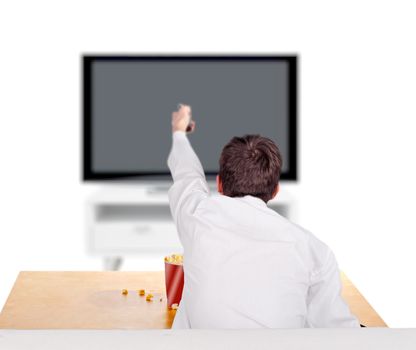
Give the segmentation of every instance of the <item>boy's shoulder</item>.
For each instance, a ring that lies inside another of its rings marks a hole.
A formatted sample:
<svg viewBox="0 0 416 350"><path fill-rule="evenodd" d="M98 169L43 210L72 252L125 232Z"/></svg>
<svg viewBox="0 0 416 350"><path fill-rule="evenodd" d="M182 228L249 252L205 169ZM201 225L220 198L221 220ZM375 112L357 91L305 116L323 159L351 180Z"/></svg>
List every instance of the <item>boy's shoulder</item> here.
<svg viewBox="0 0 416 350"><path fill-rule="evenodd" d="M330 248L310 231L300 225L295 223L264 204L257 205L254 203L258 210L259 208L263 213L267 214L276 225L275 227L290 232L296 242L303 244L309 247L309 249L319 254L326 253ZM239 212L239 204L243 202L245 204L253 204L253 201L245 201L241 198L234 198L222 195L210 195L200 203L201 208L209 209L217 211L223 211L230 207Z"/></svg>
<svg viewBox="0 0 416 350"><path fill-rule="evenodd" d="M299 225L288 220L293 228L293 233L299 237L299 241L304 243L299 245L299 249L300 249L307 260L310 266L312 266L314 270L320 270L327 260L330 255L333 255L331 248L314 234L308 230Z"/></svg>

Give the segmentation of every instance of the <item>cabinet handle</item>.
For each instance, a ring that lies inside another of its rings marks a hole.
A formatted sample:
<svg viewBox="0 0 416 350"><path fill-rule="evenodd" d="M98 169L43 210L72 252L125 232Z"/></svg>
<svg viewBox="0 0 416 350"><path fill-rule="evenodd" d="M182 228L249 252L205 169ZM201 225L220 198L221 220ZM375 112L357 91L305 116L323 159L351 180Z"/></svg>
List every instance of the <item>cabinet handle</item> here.
<svg viewBox="0 0 416 350"><path fill-rule="evenodd" d="M147 233L151 231L151 227L149 226L137 226L134 228L134 232L138 234L143 234Z"/></svg>

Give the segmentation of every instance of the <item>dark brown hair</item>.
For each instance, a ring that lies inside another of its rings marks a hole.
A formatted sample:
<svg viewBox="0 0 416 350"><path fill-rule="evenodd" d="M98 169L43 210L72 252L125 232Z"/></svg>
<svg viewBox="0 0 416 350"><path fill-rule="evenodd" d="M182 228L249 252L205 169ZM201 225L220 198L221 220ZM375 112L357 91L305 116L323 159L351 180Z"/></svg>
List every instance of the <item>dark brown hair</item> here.
<svg viewBox="0 0 416 350"><path fill-rule="evenodd" d="M220 165L219 176L222 182L223 190L223 194L230 197L241 197L247 195L251 195L259 198L266 202L271 199L274 191L279 181L282 164L282 158L279 150L275 143L268 138L257 135L246 135L242 137L234 137L226 144L221 153L219 164Z"/></svg>

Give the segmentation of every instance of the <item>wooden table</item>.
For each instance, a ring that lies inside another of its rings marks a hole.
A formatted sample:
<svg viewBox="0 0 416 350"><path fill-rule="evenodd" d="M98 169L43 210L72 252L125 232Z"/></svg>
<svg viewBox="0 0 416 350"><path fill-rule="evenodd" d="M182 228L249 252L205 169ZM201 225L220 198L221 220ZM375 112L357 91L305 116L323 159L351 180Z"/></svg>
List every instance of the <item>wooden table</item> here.
<svg viewBox="0 0 416 350"><path fill-rule="evenodd" d="M156 272L20 272L6 303L0 315L0 328L7 329L159 329L170 328L175 315L175 310L167 310L164 281L164 271ZM353 313L356 314L362 324L372 327L387 327L384 322L353 285L346 276L342 275L344 290L343 294ZM148 302L136 292L139 288L155 294L153 302ZM128 289L129 295L121 295L121 289Z"/></svg>

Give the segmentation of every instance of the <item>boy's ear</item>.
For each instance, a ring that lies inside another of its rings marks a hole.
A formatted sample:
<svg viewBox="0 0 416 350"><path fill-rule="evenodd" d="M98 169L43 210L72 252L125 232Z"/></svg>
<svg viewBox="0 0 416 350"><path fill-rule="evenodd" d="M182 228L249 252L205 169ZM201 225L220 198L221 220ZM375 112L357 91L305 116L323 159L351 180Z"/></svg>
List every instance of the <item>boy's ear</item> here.
<svg viewBox="0 0 416 350"><path fill-rule="evenodd" d="M218 174L216 177L217 189L220 194L223 194L223 187L222 182Z"/></svg>
<svg viewBox="0 0 416 350"><path fill-rule="evenodd" d="M272 200L275 196L276 198L277 193L278 193L280 188L279 185L280 184L277 184L272 194L272 198L271 198Z"/></svg>

